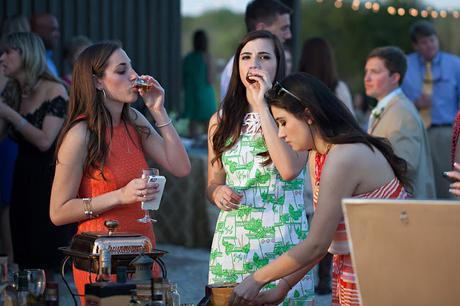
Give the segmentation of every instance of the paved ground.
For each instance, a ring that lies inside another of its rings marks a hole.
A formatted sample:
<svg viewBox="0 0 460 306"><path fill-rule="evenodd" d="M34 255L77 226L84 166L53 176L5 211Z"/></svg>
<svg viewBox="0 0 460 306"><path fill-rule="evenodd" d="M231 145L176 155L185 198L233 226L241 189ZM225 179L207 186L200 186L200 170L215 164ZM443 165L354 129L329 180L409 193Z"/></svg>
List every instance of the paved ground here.
<svg viewBox="0 0 460 306"><path fill-rule="evenodd" d="M209 251L205 249L194 249L178 246L166 244L157 244L157 248L170 252L163 258L168 270L168 279L178 283L179 292L181 295L181 303L193 303L196 305L204 295L204 289L207 283L208 266L209 256ZM331 298L330 295L316 296L315 306L323 306L330 305Z"/></svg>
<svg viewBox="0 0 460 306"><path fill-rule="evenodd" d="M178 289L181 296L181 303L192 303L196 305L204 295L204 289L207 283L208 268L209 254L209 250L203 249L196 249L167 244L157 244L157 248L170 252L163 257L167 268L169 280L178 284ZM63 282L61 282L59 287L60 297L60 305L69 306L74 304L72 299L68 291ZM323 306L330 305L331 298L330 295L316 296L315 306ZM75 292L72 278L72 274L68 271L66 278Z"/></svg>

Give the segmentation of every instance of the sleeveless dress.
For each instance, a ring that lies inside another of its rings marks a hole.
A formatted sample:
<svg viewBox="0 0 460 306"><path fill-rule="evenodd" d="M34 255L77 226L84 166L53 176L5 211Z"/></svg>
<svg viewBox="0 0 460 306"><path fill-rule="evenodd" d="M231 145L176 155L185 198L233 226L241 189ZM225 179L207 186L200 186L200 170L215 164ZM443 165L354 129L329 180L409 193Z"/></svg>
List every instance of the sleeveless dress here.
<svg viewBox="0 0 460 306"><path fill-rule="evenodd" d="M109 149L109 153L104 168L104 173L105 181L101 176L100 172L95 170L91 171L91 176L84 172L78 194L79 198L93 197L116 190L124 186L134 178L140 178L142 173L142 169L148 168L142 149L141 143L141 139L134 127L128 124L121 123L113 128L113 133ZM138 222L137 219L144 217L144 212L141 208L140 202L132 204L122 205L107 211L101 214L96 218L82 221L78 224L78 234L84 232L108 232L104 224L105 220L114 219L118 221L119 225L116 231L121 232L128 232L140 234L149 238L155 248L155 239L152 225ZM88 273L74 267L73 271L75 283L79 294L84 294L84 285L89 282ZM91 274L94 282L95 275Z"/></svg>
<svg viewBox="0 0 460 306"><path fill-rule="evenodd" d="M257 154L268 151L261 131L258 113L247 113L243 125L246 129L241 135L236 144L222 155L222 161L226 174L226 184L237 192L244 194L239 209L231 211L221 211L218 218L213 239L210 257L209 276L208 283L213 284L231 282L240 282L253 272L269 263L306 238L309 230L303 200L304 171L295 179L291 181L284 181L276 169L273 163L267 166L261 166L266 158ZM292 288L283 304L288 304L288 297L295 297L314 300L314 288L312 272L310 272ZM278 282L269 283L265 288L273 288Z"/></svg>
<svg viewBox="0 0 460 306"><path fill-rule="evenodd" d="M21 269L32 268L39 268L58 271L63 255L57 247L67 246L76 229L73 225L55 226L51 221L49 215L49 209L52 184L54 178L55 162L54 157L55 141L47 151L42 151L23 137L21 133L13 129L12 138L18 145L18 153L14 168L11 197L10 219L14 256L14 261L19 264ZM59 96L43 102L35 111L22 116L27 122L37 128L42 129L44 120L47 115L59 118L64 118L67 110L67 100Z"/></svg>
<svg viewBox="0 0 460 306"><path fill-rule="evenodd" d="M185 103L185 108L184 117L194 121L208 121L212 115L216 111L217 105L214 89L208 80L208 65L205 60L205 56L203 52L194 51L189 53L184 59L182 64L183 70L184 97Z"/></svg>
<svg viewBox="0 0 460 306"><path fill-rule="evenodd" d="M343 216L339 223L331 244L328 250L329 253L333 254L332 289L332 306L355 306L360 305L360 299L350 253L349 245L344 220ZM400 181L395 177L387 183L373 191L366 193L352 196L355 198L381 199L406 199L408 195ZM319 191L319 187L322 169L329 151L330 146L324 155L316 152L315 157L315 166L314 170L315 180L315 189L313 197L314 208L316 209L318 201Z"/></svg>

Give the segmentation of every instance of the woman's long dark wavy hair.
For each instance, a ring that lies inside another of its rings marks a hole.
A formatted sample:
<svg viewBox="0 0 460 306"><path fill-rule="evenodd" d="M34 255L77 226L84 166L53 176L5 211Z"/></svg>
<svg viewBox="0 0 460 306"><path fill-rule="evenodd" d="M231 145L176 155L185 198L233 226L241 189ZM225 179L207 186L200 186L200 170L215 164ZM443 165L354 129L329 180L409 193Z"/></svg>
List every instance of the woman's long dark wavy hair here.
<svg viewBox="0 0 460 306"><path fill-rule="evenodd" d="M109 141L113 132L113 123L111 115L104 103L105 95L102 90L97 90L95 83L95 78L102 78L107 67L109 57L117 50L122 48L118 42L109 41L105 42L96 43L86 48L79 56L74 65L69 100L68 114L61 133L59 137L56 149L56 155L68 131L80 121L86 121L89 137L87 156L84 165L84 172L88 174L95 170L99 170L104 179L103 170L109 150L110 145ZM144 133L148 135L149 131L147 127L134 125L134 118L130 115L129 104L124 104L121 115L121 119L126 129L128 124L134 126L138 133ZM128 136L132 139L131 135Z"/></svg>
<svg viewBox="0 0 460 306"><path fill-rule="evenodd" d="M285 75L285 60L283 48L281 43L276 36L269 32L264 30L250 32L244 36L235 52L231 78L227 92L218 110L217 123L217 128L212 139L213 143L213 149L215 153L215 157L211 162L217 161L221 164L221 158L223 153L233 147L239 138L245 114L249 111L249 104L246 97L246 88L240 78L239 71L239 59L241 51L247 43L256 39L268 39L272 41L277 61L277 67L275 76L273 82L281 81Z"/></svg>
<svg viewBox="0 0 460 306"><path fill-rule="evenodd" d="M392 168L397 178L401 181L403 185L408 186L409 182L406 174L407 170L407 165L405 160L395 155L390 143L387 139L372 136L361 130L354 117L348 109L333 93L324 83L307 73L299 72L286 77L280 84L301 100L301 102L292 96L274 88L267 92L266 97L269 105L281 108L291 113L297 118L303 120L312 119L316 125L321 136L327 142L333 144L361 143L367 145L373 152L375 148L382 153Z"/></svg>
<svg viewBox="0 0 460 306"><path fill-rule="evenodd" d="M299 66L299 72L306 72L316 77L324 83L331 91L335 92L338 82L338 77L335 59L332 48L328 41L321 37L315 37L305 41L303 45Z"/></svg>

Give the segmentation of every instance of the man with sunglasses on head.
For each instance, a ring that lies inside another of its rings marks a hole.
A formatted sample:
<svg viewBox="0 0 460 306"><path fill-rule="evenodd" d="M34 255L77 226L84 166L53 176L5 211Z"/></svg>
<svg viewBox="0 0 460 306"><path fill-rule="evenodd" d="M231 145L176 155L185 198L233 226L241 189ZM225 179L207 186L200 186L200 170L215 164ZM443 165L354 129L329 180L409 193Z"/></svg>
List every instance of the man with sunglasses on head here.
<svg viewBox="0 0 460 306"><path fill-rule="evenodd" d="M418 109L426 127L431 150L437 198L449 198L449 182L442 178L442 172L452 169L450 162L450 153L452 126L459 108L460 100L460 58L452 54L440 51L438 37L436 31L431 23L426 21L417 21L410 29L410 36L415 52L407 55L408 69L402 85L402 90Z"/></svg>
<svg viewBox="0 0 460 306"><path fill-rule="evenodd" d="M290 28L290 15L292 11L289 7L277 0L253 0L247 5L245 15L245 21L248 33L252 31L261 30L267 30L273 34L284 44L287 40L291 39L292 35ZM232 57L226 65L221 75L220 88L220 101L223 101L228 89L233 66L234 58Z"/></svg>
<svg viewBox="0 0 460 306"><path fill-rule="evenodd" d="M435 198L435 191L430 151L425 129L419 114L413 104L406 96L399 87L406 71L407 65L404 53L398 47L381 47L371 51L366 61L364 82L366 94L378 100L377 106L373 109L369 122L368 133L374 136L388 138L396 154L407 162L407 175L410 186L404 186L414 198L423 199L430 199Z"/></svg>

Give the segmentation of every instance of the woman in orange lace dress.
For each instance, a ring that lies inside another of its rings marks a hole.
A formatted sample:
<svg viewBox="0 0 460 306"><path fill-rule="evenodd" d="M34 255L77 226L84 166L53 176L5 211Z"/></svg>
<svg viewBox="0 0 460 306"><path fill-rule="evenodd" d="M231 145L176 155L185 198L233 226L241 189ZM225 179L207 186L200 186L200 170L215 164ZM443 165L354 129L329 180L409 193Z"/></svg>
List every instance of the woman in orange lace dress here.
<svg viewBox="0 0 460 306"><path fill-rule="evenodd" d="M388 141L368 135L362 131L350 112L323 83L306 73L298 73L289 76L266 93L266 100L279 127L278 137L282 138L296 151L309 151L309 163L314 199L315 213L311 226L310 233L305 240L247 278L235 288L230 304L236 305L255 300L263 304L275 304L282 300L291 287L328 252L334 254L333 269L332 305L360 305L359 294L356 285L345 228L341 206L341 199L349 197L372 198L405 198L407 195L403 186L407 183L405 161L395 155ZM264 284L277 279L281 279L276 288L259 293Z"/></svg>
<svg viewBox="0 0 460 306"><path fill-rule="evenodd" d="M68 116L58 142L56 169L51 196L50 217L54 224L59 225L78 222L78 233L89 231L106 231L103 224L106 219L115 219L120 222L117 230L139 233L149 237L154 246L155 242L152 225L136 222L144 215L139 202L154 199L159 184L147 183L145 179L141 179L142 169L148 167L144 155L176 176L187 176L190 171L190 162L178 135L172 124L164 107L164 90L156 80L149 76L141 76L148 84L147 89L139 89L133 84L138 76L124 50L117 43L105 42L92 45L83 51L76 62L74 67ZM147 119L130 105L137 100L139 93L155 122L160 134L155 131ZM86 272L74 268L74 276L79 294L83 294L84 284L88 282L88 276Z"/></svg>

